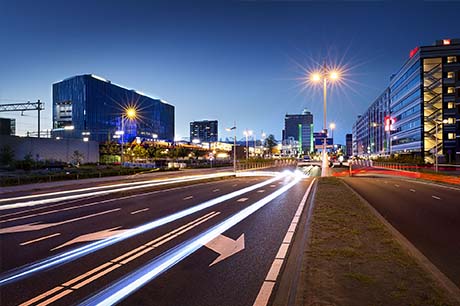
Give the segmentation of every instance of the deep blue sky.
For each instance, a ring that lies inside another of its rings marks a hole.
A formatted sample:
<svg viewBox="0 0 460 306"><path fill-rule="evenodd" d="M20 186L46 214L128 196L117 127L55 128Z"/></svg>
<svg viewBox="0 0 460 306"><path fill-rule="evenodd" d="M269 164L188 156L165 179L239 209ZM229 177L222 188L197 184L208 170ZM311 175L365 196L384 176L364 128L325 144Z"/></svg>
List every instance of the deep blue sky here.
<svg viewBox="0 0 460 306"><path fill-rule="evenodd" d="M73 75L93 73L106 78L113 82L166 100L176 106L176 136L188 136L189 121L201 119L219 119L220 138L228 136L224 128L236 120L240 136L245 128L255 130L259 136L262 130L280 139L286 113L299 113L306 107L314 113L315 131L322 127L322 96L319 89L303 88L300 79L304 73L302 69L314 67L314 63L326 59L333 63L341 62L349 67L344 86L331 88L327 122L334 121L338 127L335 133L336 142L344 143L344 135L351 132L353 122L384 89L390 77L407 59L410 50L416 46L433 44L436 39L460 37L459 11L460 2L422 2L407 4L380 2L306 2L270 1L230 2L218 1L207 2L95 1L14 1L0 0L0 103L42 99L46 108L42 120L44 128L51 128L52 83ZM36 128L35 112L28 112L25 117L2 112L1 117L16 117L19 135Z"/></svg>

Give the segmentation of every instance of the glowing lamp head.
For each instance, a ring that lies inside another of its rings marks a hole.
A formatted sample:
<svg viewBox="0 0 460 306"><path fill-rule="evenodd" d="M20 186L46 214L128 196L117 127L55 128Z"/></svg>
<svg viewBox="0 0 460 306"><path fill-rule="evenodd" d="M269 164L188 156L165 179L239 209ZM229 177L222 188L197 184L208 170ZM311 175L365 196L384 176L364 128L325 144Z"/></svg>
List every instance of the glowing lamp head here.
<svg viewBox="0 0 460 306"><path fill-rule="evenodd" d="M132 107L130 107L126 109L126 114L127 118L131 120L136 118L136 109Z"/></svg>
<svg viewBox="0 0 460 306"><path fill-rule="evenodd" d="M330 123L329 128L330 126L331 131L332 130L336 128L336 124L334 123Z"/></svg>
<svg viewBox="0 0 460 306"><path fill-rule="evenodd" d="M339 73L340 72L334 71L333 70L330 74L330 79L333 80L338 80L340 76Z"/></svg>
<svg viewBox="0 0 460 306"><path fill-rule="evenodd" d="M315 73L312 74L310 78L311 80L311 81L315 82L319 82L321 80L321 76L320 73L315 72Z"/></svg>

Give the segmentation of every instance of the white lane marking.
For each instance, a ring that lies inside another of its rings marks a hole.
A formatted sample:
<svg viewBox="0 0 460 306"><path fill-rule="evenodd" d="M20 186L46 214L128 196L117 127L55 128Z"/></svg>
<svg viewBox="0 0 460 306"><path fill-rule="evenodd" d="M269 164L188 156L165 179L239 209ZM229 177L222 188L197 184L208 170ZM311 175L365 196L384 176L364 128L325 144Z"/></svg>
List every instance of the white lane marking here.
<svg viewBox="0 0 460 306"><path fill-rule="evenodd" d="M133 215L139 213L144 212L149 210L149 208L145 208L143 209L137 210L130 213L131 214Z"/></svg>
<svg viewBox="0 0 460 306"><path fill-rule="evenodd" d="M266 191L263 189L257 191L258 193L262 193Z"/></svg>
<svg viewBox="0 0 460 306"><path fill-rule="evenodd" d="M120 208L116 208L118 209L114 209L97 213L85 216L72 219L60 222L54 223L38 224L34 223L22 225L3 228L0 228L0 234L11 233L39 230L64 224L81 220L101 215L121 210Z"/></svg>
<svg viewBox="0 0 460 306"><path fill-rule="evenodd" d="M33 243L41 241L47 239L57 236L62 235L59 233L54 233L56 234L52 234L47 236L42 237L32 240L20 243L21 246L27 245Z"/></svg>
<svg viewBox="0 0 460 306"><path fill-rule="evenodd" d="M244 202L248 200L249 199L244 197L239 199L238 198L237 202Z"/></svg>
<svg viewBox="0 0 460 306"><path fill-rule="evenodd" d="M289 246L298 223L299 218L302 213L304 207L309 195L314 182L317 179L313 179L303 197L293 218L286 234L269 271L266 276L265 281L264 281L254 302L253 306L267 306L271 295L277 279L285 258L288 251Z"/></svg>
<svg viewBox="0 0 460 306"><path fill-rule="evenodd" d="M273 184L269 186L273 188L277 186Z"/></svg>
<svg viewBox="0 0 460 306"><path fill-rule="evenodd" d="M267 275L265 280L268 281L276 281L277 278L281 269L282 263L283 265L283 260L281 259L277 259L275 258Z"/></svg>
<svg viewBox="0 0 460 306"><path fill-rule="evenodd" d="M220 189L215 189L211 192L216 192L220 191Z"/></svg>
<svg viewBox="0 0 460 306"><path fill-rule="evenodd" d="M274 287L275 283L276 282L268 281L264 281L260 290L253 305L254 306L263 306L267 305Z"/></svg>
<svg viewBox="0 0 460 306"><path fill-rule="evenodd" d="M278 182L279 185L283 184L283 182Z"/></svg>
<svg viewBox="0 0 460 306"><path fill-rule="evenodd" d="M152 250L156 247L165 243L173 238L177 237L182 234L220 214L220 212L213 211L186 224L174 230L143 245L105 263L70 280L34 298L25 302L20 305L31 305L63 289L68 289L70 286L69 292L64 291L65 294L60 293L42 302L41 304L46 305L57 300L63 296L76 290L120 267L124 264L133 260L141 255L145 254L147 250Z"/></svg>
<svg viewBox="0 0 460 306"><path fill-rule="evenodd" d="M416 192L416 190L414 189L408 189L412 192Z"/></svg>
<svg viewBox="0 0 460 306"><path fill-rule="evenodd" d="M396 184L393 185L398 188L400 187L400 185Z"/></svg>
<svg viewBox="0 0 460 306"><path fill-rule="evenodd" d="M432 198L439 200L441 200L441 198L436 196L432 195Z"/></svg>
<svg viewBox="0 0 460 306"><path fill-rule="evenodd" d="M239 184L233 184L232 187L235 187Z"/></svg>
<svg viewBox="0 0 460 306"><path fill-rule="evenodd" d="M68 241L50 250L53 251L62 247L77 243L84 242L99 240L125 232L128 229L122 230L117 230L121 227L117 227L113 228L107 229L104 230L92 233L85 234Z"/></svg>
<svg viewBox="0 0 460 306"><path fill-rule="evenodd" d="M289 244L286 243L282 243L280 247L276 256L277 259L284 259L286 256L288 250Z"/></svg>
<svg viewBox="0 0 460 306"><path fill-rule="evenodd" d="M210 267L215 264L241 251L245 248L244 234L243 232L238 239L234 240L221 234L206 244L204 245L215 252L220 255L208 266Z"/></svg>
<svg viewBox="0 0 460 306"><path fill-rule="evenodd" d="M188 197L184 197L183 200L186 200L193 199L194 196L186 196Z"/></svg>

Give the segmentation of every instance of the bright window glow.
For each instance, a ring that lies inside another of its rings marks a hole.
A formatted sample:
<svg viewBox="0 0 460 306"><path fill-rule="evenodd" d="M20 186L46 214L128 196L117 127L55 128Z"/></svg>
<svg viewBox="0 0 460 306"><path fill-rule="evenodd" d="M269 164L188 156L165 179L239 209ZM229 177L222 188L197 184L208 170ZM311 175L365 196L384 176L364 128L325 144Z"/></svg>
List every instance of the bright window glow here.
<svg viewBox="0 0 460 306"><path fill-rule="evenodd" d="M444 39L443 41L443 45L450 45L451 44L451 40L449 39Z"/></svg>

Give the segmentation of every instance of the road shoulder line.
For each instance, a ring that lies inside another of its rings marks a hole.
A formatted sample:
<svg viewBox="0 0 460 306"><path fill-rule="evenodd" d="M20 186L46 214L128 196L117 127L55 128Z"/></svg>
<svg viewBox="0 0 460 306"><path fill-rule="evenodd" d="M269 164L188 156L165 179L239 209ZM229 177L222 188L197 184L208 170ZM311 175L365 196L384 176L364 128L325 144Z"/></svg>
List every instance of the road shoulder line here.
<svg viewBox="0 0 460 306"><path fill-rule="evenodd" d="M460 289L445 275L422 253L405 237L382 216L370 203L349 185L346 181L342 179L342 181L348 189L356 195L370 210L387 228L390 232L400 244L407 253L414 258L421 266L424 269L432 275L433 279L456 299L460 304Z"/></svg>
<svg viewBox="0 0 460 306"><path fill-rule="evenodd" d="M302 262L302 251L306 243L309 231L307 229L311 219L314 195L316 192L317 180L313 179L309 185L293 217L290 225L270 268L255 300L253 306L267 306L271 300L273 305L289 305L290 301L295 301L296 290L300 272L300 266ZM298 218L306 213L306 218ZM299 256L289 256L293 253Z"/></svg>

